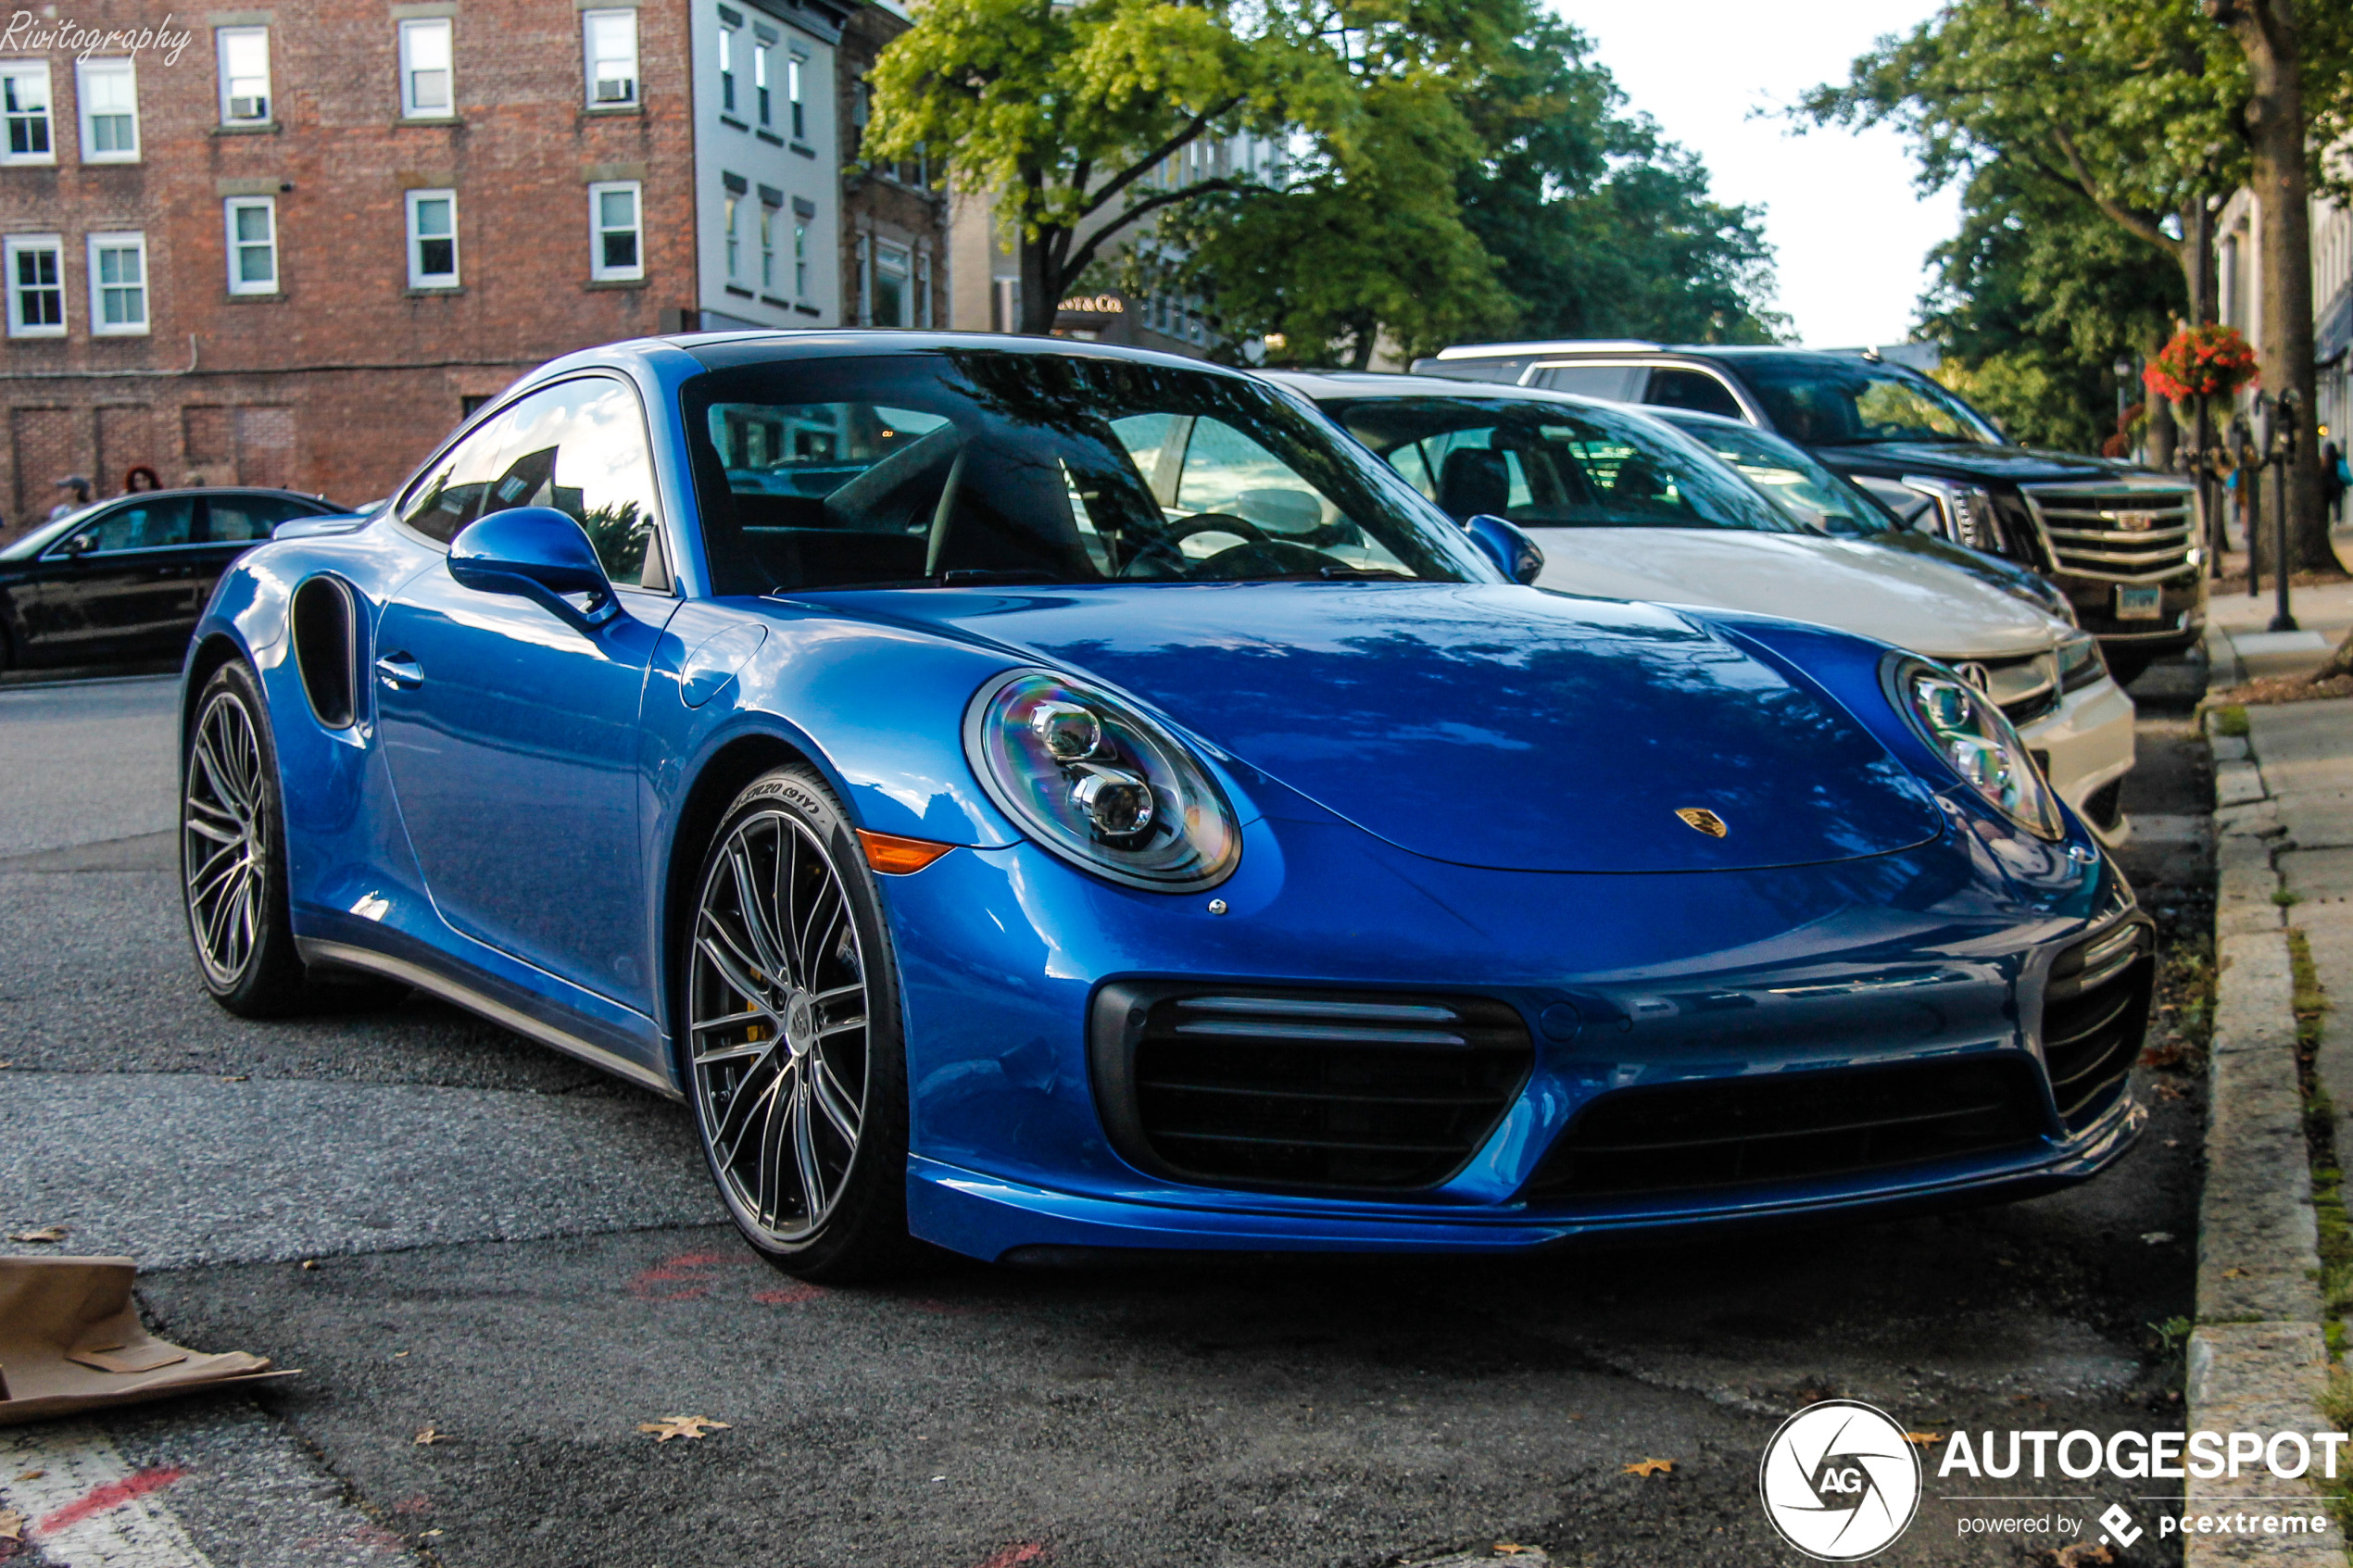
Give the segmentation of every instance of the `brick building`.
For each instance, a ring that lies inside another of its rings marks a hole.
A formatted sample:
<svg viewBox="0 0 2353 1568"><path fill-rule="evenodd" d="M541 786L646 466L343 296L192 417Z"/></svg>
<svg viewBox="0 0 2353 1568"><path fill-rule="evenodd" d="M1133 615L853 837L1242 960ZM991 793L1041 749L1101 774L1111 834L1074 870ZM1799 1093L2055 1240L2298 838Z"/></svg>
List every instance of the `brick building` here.
<svg viewBox="0 0 2353 1568"><path fill-rule="evenodd" d="M312 0L167 23L133 0L93 0L67 31L48 18L0 32L0 268L6 268L6 336L0 339L0 508L10 534L46 513L69 472L112 495L133 467L152 468L166 483L274 483L361 503L394 486L465 411L541 360L586 345L692 325L840 325L859 237L846 231L836 48L873 7L863 0ZM860 211L876 205L853 171Z"/></svg>

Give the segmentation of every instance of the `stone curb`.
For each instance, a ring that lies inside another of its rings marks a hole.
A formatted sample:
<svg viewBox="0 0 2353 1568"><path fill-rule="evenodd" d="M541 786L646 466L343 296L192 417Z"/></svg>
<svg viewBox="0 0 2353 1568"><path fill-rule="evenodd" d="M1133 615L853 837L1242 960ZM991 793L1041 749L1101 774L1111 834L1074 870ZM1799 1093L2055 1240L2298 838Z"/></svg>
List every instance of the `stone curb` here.
<svg viewBox="0 0 2353 1568"><path fill-rule="evenodd" d="M2196 1329L2188 1346L2186 1415L2190 1430L2313 1432L2327 1429L2319 1411L2328 1366L2318 1281L2317 1230L2296 1068L2292 970L2271 850L2282 830L2258 760L2243 739L2211 735L2216 759L2217 978L2205 1185L2200 1205ZM2347 1553L2334 1537L2193 1535L2183 1539L2184 1568L2258 1563L2278 1568L2345 1568ZM2185 1480L2183 1508L2189 1515L2226 1513L2291 1489L2259 1468L2236 1479Z"/></svg>

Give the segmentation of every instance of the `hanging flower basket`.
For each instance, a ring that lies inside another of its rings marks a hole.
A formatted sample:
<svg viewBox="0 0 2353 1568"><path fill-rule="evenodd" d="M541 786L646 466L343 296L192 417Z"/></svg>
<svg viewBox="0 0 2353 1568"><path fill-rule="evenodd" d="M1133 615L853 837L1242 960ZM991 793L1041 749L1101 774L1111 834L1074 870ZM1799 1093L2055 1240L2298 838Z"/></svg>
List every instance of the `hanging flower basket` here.
<svg viewBox="0 0 2353 1568"><path fill-rule="evenodd" d="M2258 359L2254 349L2236 329L2221 324L2207 324L2180 331L2145 369L2143 381L2154 392L2178 403L2202 397L2227 397L2258 380Z"/></svg>

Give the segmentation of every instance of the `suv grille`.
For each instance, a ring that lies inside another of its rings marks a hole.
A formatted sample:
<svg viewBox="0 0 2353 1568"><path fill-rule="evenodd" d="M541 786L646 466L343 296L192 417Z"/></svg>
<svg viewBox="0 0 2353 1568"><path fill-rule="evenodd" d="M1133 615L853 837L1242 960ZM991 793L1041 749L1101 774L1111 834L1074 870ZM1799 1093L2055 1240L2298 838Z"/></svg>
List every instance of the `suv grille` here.
<svg viewBox="0 0 2353 1568"><path fill-rule="evenodd" d="M2138 920L2114 926L2062 953L2056 962L2045 994L2043 1025L2044 1053L2059 1114L2071 1132L2089 1124L2110 1105L2124 1083L2143 1044L2153 991L2155 965L2149 926Z"/></svg>
<svg viewBox="0 0 2353 1568"><path fill-rule="evenodd" d="M2030 1064L2017 1056L1915 1062L1876 1067L1799 1072L1627 1088L1602 1095L1581 1111L1552 1148L1522 1194L1529 1199L1636 1195L1798 1180L1897 1167L2029 1145L2038 1136L2040 1118Z"/></svg>
<svg viewBox="0 0 2353 1568"><path fill-rule="evenodd" d="M1100 1106L1114 1144L1133 1164L1184 1180L1217 1185L1395 1191L1435 1186L1457 1172L1489 1137L1526 1080L1534 1054L1527 1028L1515 1008L1485 998L1407 994L1284 991L1133 984L1109 986L1097 997L1089 1036Z"/></svg>
<svg viewBox="0 0 2353 1568"><path fill-rule="evenodd" d="M2095 579L2139 583L2172 576L2185 568L2196 528L2191 491L2168 485L2138 486L2045 484L2021 486L2023 496L2048 542L2057 570Z"/></svg>

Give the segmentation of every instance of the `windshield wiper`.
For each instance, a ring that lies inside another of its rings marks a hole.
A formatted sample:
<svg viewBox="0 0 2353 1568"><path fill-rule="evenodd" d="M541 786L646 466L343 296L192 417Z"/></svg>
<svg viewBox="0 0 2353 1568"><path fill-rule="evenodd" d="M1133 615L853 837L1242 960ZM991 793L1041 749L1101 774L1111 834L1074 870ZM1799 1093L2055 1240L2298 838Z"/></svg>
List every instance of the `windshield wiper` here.
<svg viewBox="0 0 2353 1568"><path fill-rule="evenodd" d="M1317 575L1324 580L1365 580L1413 581L1412 574L1394 569L1353 567L1339 565L1329 565L1319 569Z"/></svg>
<svg viewBox="0 0 2353 1568"><path fill-rule="evenodd" d="M1046 584L1067 585L1072 579L1049 569L959 569L940 571L935 580L938 586L947 587L987 584Z"/></svg>

